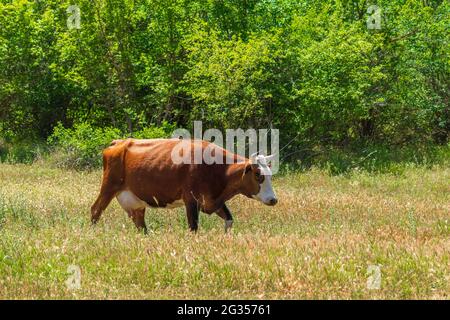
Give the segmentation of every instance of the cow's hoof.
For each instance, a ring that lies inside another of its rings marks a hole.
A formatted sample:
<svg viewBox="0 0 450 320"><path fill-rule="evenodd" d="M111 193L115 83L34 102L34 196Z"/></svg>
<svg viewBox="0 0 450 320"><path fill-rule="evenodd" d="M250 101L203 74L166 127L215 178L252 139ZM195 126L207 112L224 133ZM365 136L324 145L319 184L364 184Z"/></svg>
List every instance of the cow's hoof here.
<svg viewBox="0 0 450 320"><path fill-rule="evenodd" d="M225 233L226 233L231 229L233 222L233 220L226 220L225 223Z"/></svg>

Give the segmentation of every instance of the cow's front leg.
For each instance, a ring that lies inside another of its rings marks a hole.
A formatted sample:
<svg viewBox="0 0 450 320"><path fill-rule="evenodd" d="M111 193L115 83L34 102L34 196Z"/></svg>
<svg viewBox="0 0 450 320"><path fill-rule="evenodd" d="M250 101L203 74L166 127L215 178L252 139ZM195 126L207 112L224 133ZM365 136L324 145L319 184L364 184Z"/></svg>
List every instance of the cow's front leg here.
<svg viewBox="0 0 450 320"><path fill-rule="evenodd" d="M225 233L227 233L229 229L231 229L233 222L233 218L230 211L226 205L224 204L220 209L216 211L217 215L218 215L223 219L225 220Z"/></svg>
<svg viewBox="0 0 450 320"><path fill-rule="evenodd" d="M190 203L186 204L186 210L189 227L191 231L196 232L198 229L198 223L199 211L198 204L195 202Z"/></svg>

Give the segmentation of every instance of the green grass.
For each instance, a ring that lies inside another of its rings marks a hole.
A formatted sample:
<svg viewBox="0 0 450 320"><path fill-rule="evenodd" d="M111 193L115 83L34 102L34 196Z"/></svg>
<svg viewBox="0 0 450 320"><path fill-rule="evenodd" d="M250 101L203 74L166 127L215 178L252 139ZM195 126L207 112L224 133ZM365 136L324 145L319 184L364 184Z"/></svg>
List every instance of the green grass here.
<svg viewBox="0 0 450 320"><path fill-rule="evenodd" d="M182 298L236 298L377 299L383 298L402 299L450 299L450 168L443 166L407 167L395 174L371 174L364 172L354 172L343 175L331 176L319 170L276 176L274 181L280 204L269 208L239 195L228 204L235 217L234 231L226 236L223 232L223 223L219 217L202 214L198 235L188 232L184 210L147 210L148 236L138 233L131 221L114 200L96 227L90 227L89 209L97 195L102 171L81 172L52 169L42 165L0 165L0 299L84 298L147 298L151 299ZM77 265L81 270L81 288L73 291L66 286L69 265ZM371 265L381 266L381 285L379 289L367 289L368 269Z"/></svg>

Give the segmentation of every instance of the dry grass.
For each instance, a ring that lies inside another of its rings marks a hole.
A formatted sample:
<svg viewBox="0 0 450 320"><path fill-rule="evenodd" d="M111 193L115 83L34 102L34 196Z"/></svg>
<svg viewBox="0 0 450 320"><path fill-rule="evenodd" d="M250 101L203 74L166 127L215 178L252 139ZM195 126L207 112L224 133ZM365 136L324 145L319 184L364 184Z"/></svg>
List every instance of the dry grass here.
<svg viewBox="0 0 450 320"><path fill-rule="evenodd" d="M223 222L216 216L201 215L200 230L196 236L188 233L184 209L147 211L148 236L137 233L132 223L115 201L104 214L99 225L92 229L89 223L89 207L95 199L99 186L101 172L84 173L51 169L41 166L10 165L0 164L0 298L24 299L63 298L214 298L241 298L372 299L385 298L402 299L413 298L450 299L450 169L442 167L429 169L411 168L398 175L370 175L362 173L333 177L317 171L274 178L280 202L272 209L238 196L229 205L236 219L233 234L223 235ZM69 290L65 283L69 264L81 267L81 289ZM367 267L377 264L382 272L380 289L367 289Z"/></svg>

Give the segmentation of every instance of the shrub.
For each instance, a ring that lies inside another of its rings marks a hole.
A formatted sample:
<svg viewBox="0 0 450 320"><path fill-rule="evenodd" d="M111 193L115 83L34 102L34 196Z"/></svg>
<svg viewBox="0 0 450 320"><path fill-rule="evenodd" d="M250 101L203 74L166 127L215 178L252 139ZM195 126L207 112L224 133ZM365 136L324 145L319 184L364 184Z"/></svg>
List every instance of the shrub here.
<svg viewBox="0 0 450 320"><path fill-rule="evenodd" d="M109 127L103 128L94 127L88 123L81 123L77 124L72 128L64 128L60 122L55 128L53 132L48 139L48 142L52 148L49 158L50 163L58 167L78 169L88 169L102 166L102 150L109 145L115 139L126 138L126 134L122 132L118 129ZM140 139L165 138L169 136L175 126L165 122L159 127L154 126L146 127L141 130L134 133L132 137Z"/></svg>
<svg viewBox="0 0 450 320"><path fill-rule="evenodd" d="M111 141L122 137L120 130L112 128L95 128L87 123L81 123L77 124L72 128L64 128L62 124L58 123L53 132L48 139L49 144L53 147L53 151L50 156L50 161L58 167L73 168L77 169L86 168L91 168L100 166L102 162L101 152Z"/></svg>

